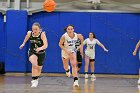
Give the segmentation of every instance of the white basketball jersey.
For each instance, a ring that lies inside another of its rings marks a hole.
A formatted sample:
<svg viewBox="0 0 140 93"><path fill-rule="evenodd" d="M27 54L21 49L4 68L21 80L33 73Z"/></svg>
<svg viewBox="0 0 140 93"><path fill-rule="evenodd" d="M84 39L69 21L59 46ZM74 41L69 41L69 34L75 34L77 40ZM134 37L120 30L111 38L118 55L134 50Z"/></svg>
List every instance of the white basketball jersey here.
<svg viewBox="0 0 140 93"><path fill-rule="evenodd" d="M86 46L86 51L94 52L95 50L95 46L96 44L100 44L100 43L97 39L93 39L92 41L88 38L84 40L84 44L86 44L87 48Z"/></svg>
<svg viewBox="0 0 140 93"><path fill-rule="evenodd" d="M74 51L76 47L75 48L75 44L77 41L78 40L77 33L74 33L75 37L74 35L74 38L70 38L68 34L67 35L67 31L63 36L65 37L64 47L69 51Z"/></svg>

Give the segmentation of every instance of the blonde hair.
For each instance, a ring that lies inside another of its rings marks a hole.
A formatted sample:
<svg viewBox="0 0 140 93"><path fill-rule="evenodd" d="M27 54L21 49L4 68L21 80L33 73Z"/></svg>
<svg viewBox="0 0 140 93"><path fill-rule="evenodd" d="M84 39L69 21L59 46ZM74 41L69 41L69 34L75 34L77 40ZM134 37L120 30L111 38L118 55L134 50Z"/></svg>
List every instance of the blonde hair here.
<svg viewBox="0 0 140 93"><path fill-rule="evenodd" d="M41 27L39 23L37 22L33 23L33 26L38 26L41 30Z"/></svg>

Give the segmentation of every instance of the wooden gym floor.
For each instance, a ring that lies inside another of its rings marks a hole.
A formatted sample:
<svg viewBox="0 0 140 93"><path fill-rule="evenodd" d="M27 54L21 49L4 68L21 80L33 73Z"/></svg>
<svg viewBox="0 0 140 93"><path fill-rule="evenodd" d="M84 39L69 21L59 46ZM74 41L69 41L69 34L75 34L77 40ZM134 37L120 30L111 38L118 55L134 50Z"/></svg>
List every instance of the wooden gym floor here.
<svg viewBox="0 0 140 93"><path fill-rule="evenodd" d="M81 77L80 76L79 83L80 87L73 87L73 78L71 77L69 78L67 77L63 74L48 74L41 77L40 76L39 82L39 86L36 88L31 88L30 85L31 78L30 74L8 74L4 75L1 75L0 78L0 93L140 93L139 90L137 83L138 79L138 76L129 76L111 75L96 75L97 77L95 81L91 81L90 78L85 80L82 74Z"/></svg>

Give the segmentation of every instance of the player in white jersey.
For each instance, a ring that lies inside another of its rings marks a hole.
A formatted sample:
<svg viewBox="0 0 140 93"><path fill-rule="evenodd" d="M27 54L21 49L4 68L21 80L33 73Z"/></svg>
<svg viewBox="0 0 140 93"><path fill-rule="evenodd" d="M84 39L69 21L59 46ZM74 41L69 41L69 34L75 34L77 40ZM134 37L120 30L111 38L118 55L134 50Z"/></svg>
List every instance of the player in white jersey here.
<svg viewBox="0 0 140 93"><path fill-rule="evenodd" d="M98 39L96 39L96 37L94 33L90 32L89 34L89 38L85 39L84 42L84 46L86 43L85 56L85 79L89 78L88 77L88 67L90 63L91 75L91 80L94 80L96 78L94 74L94 68L95 54L95 45L97 44L103 48L104 50L104 51L108 52L108 51L104 46L103 44L98 41Z"/></svg>
<svg viewBox="0 0 140 93"><path fill-rule="evenodd" d="M139 55L138 53L139 57L139 61L140 59L140 49L139 51L140 46L140 39L137 43L135 48L133 52L133 55L136 56L138 50L139 52ZM140 66L139 69L139 76L138 85L140 85Z"/></svg>
<svg viewBox="0 0 140 93"><path fill-rule="evenodd" d="M68 25L65 30L66 30L66 33L62 35L61 39L60 40L59 45L62 50L62 59L64 68L66 72L66 74L69 78L70 76L70 67L68 61L69 63L69 59L72 67L72 74L74 78L74 82L73 86L79 86L78 81L77 67L76 54L76 50L75 43L77 42L78 38L82 40L81 37L81 35L74 32L74 26L70 25Z"/></svg>

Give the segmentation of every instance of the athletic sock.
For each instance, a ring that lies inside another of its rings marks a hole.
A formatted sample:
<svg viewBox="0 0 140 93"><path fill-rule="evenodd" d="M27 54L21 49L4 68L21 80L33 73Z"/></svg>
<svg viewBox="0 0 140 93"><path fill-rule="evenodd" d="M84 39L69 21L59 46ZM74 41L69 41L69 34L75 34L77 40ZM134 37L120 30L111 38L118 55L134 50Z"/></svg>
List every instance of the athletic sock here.
<svg viewBox="0 0 140 93"><path fill-rule="evenodd" d="M32 80L34 80L38 79L39 76L34 76L33 75Z"/></svg>
<svg viewBox="0 0 140 93"><path fill-rule="evenodd" d="M65 71L68 72L69 72L69 68L68 70Z"/></svg>
<svg viewBox="0 0 140 93"><path fill-rule="evenodd" d="M93 72L91 72L91 75L95 73Z"/></svg>
<svg viewBox="0 0 140 93"><path fill-rule="evenodd" d="M88 74L88 72L83 73L86 74Z"/></svg>
<svg viewBox="0 0 140 93"><path fill-rule="evenodd" d="M78 77L74 77L74 83L76 79L77 81L78 79Z"/></svg>

